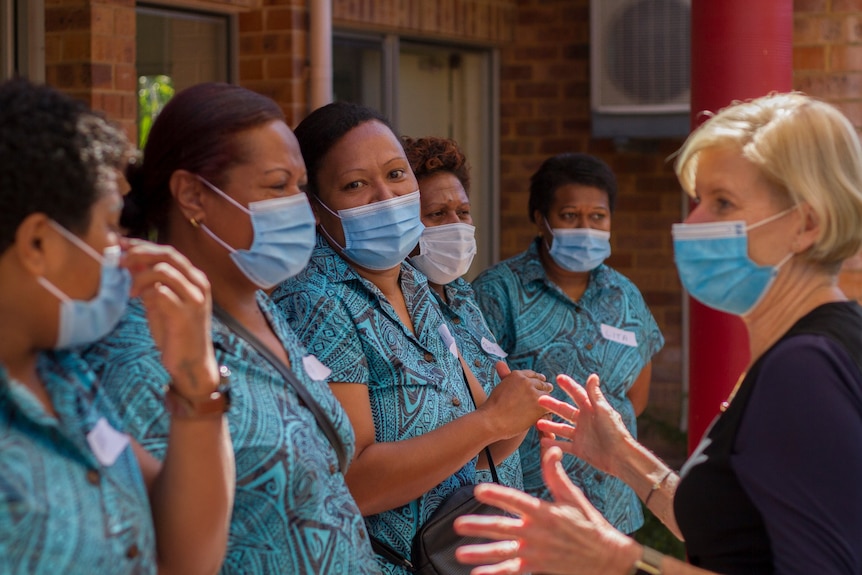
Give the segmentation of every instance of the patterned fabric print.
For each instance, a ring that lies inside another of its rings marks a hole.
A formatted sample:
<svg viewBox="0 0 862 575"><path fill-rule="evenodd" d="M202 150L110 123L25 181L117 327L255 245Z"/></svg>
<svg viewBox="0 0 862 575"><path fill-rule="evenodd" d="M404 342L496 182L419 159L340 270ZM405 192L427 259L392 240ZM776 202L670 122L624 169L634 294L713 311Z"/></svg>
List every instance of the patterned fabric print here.
<svg viewBox="0 0 862 575"><path fill-rule="evenodd" d="M636 287L624 276L604 265L592 270L588 287L579 302L573 302L545 276L538 254L538 245L535 241L527 251L501 263L480 275L473 284L478 302L492 331L503 348L511 354L507 358L512 369L532 369L545 375L551 382L559 373L567 374L582 384L592 372L601 377L603 392L622 418L631 433L636 436L636 416L626 394L644 367L665 343L653 317ZM636 494L620 480L599 471L567 453L562 461L573 481L581 487L590 500L617 529L630 534L643 524L642 508ZM536 496L550 500L550 495L542 480L538 433L532 428L520 449L525 489ZM552 394L561 400L571 401L565 393L556 386ZM633 337L637 344L632 346L612 339Z"/></svg>
<svg viewBox="0 0 862 575"><path fill-rule="evenodd" d="M70 352L46 352L39 357L38 370L58 417L50 416L29 389L14 381L0 366L0 574L90 575L96 573L129 574L156 574L154 530L146 490L132 448L126 447L112 465L102 465L88 444L87 435L102 417L115 429L120 429L113 408L98 386L92 373L79 357Z"/></svg>
<svg viewBox="0 0 862 575"><path fill-rule="evenodd" d="M360 383L368 386L377 442L392 442L422 435L471 411L472 407L459 363L443 343L438 329L444 321L423 276L404 263L401 268L401 286L416 334L401 323L394 309L374 285L356 274L320 237L306 270L277 287L272 296L300 338L310 351L333 370L330 381ZM461 486L475 483L475 458L455 474L417 499L401 507L366 518L372 535L386 542L404 556L409 557L413 538L418 528L446 497ZM407 571L380 560L385 573L406 575Z"/></svg>
<svg viewBox="0 0 862 575"><path fill-rule="evenodd" d="M232 402L228 417L236 460L236 491L226 559L221 571L225 574L340 574L379 573L367 537L363 520L338 468L337 456L309 410L302 408L294 390L262 356L214 317L212 330L217 361L232 370ZM160 458L164 456L170 419L163 407L163 387L170 378L159 362L159 354L152 341L140 301L133 301L127 314L112 335L87 351L87 358L110 385L110 392L118 404L124 405L127 427L151 453ZM350 422L324 381L313 380L303 367L306 353L267 297L259 291L258 304L287 351L294 372L333 421L351 457L355 444Z"/></svg>
<svg viewBox="0 0 862 575"><path fill-rule="evenodd" d="M432 290L448 323L463 358L483 387L486 393L490 394L500 381L496 368L496 362L505 360L505 354L490 331L476 302L473 290L469 283L459 278L444 286L447 302L442 301L436 291ZM504 485L523 490L523 475L518 450L501 462L495 462L499 481ZM493 481L490 471L485 469L477 469L477 482L489 482Z"/></svg>

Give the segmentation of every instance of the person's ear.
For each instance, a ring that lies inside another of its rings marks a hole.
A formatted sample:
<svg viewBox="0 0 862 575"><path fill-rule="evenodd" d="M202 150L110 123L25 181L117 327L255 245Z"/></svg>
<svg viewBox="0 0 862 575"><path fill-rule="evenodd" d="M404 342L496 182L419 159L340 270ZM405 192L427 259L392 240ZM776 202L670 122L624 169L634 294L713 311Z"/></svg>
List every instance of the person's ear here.
<svg viewBox="0 0 862 575"><path fill-rule="evenodd" d="M29 214L16 228L14 243L10 248L17 257L23 268L28 271L36 277L40 277L45 275L50 266L50 253L61 254L59 243L63 241L62 237L51 229L50 217L41 212Z"/></svg>
<svg viewBox="0 0 862 575"><path fill-rule="evenodd" d="M541 210L536 209L533 213L533 221L536 227L537 231L537 235L543 237L546 235L548 227L546 224L545 217L540 211Z"/></svg>
<svg viewBox="0 0 862 575"><path fill-rule="evenodd" d="M181 169L172 172L169 182L170 191L181 213L185 219L197 223L205 223L206 213L203 206L203 195L206 193L204 189L205 185L200 181L196 175L186 170Z"/></svg>
<svg viewBox="0 0 862 575"><path fill-rule="evenodd" d="M797 233L793 245L793 250L797 253L803 253L809 250L816 242L820 235L820 221L818 216L809 203L801 203L799 209L802 215L802 227Z"/></svg>

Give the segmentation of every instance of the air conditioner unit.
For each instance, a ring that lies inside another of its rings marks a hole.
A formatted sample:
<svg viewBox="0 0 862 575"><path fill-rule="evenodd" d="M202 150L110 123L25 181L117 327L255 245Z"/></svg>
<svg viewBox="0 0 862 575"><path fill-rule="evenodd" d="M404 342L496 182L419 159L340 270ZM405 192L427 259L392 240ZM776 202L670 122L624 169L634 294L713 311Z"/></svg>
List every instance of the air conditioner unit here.
<svg viewBox="0 0 862 575"><path fill-rule="evenodd" d="M591 0L591 105L593 116L593 135L598 137L611 136L653 137L680 136L688 133L690 90L690 22L691 0Z"/></svg>

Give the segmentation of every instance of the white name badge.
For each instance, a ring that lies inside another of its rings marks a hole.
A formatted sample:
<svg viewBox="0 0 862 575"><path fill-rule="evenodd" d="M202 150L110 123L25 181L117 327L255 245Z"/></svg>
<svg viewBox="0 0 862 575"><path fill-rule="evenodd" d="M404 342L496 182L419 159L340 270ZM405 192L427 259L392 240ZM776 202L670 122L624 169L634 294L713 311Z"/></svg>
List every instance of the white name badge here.
<svg viewBox="0 0 862 575"><path fill-rule="evenodd" d="M129 436L116 430L102 416L93 428L87 435L87 440L90 447L99 462L105 466L112 466L116 461L124 449L129 445L130 441Z"/></svg>
<svg viewBox="0 0 862 575"><path fill-rule="evenodd" d="M442 323L438 328L438 333L439 333L444 344L448 349L453 356L458 357L458 352L457 345L454 338L451 333L446 323Z"/></svg>
<svg viewBox="0 0 862 575"><path fill-rule="evenodd" d="M326 380L332 373L331 369L324 365L313 353L302 357L303 368L311 379L317 381Z"/></svg>
<svg viewBox="0 0 862 575"><path fill-rule="evenodd" d="M483 337L481 341L481 346L483 350L487 353L495 356L501 358L505 358L508 354L496 343L491 341L484 337Z"/></svg>
<svg viewBox="0 0 862 575"><path fill-rule="evenodd" d="M636 334L633 332L627 331L604 324L601 324L601 332L604 338L610 341L613 341L625 345L633 347L637 347L638 344L636 338Z"/></svg>

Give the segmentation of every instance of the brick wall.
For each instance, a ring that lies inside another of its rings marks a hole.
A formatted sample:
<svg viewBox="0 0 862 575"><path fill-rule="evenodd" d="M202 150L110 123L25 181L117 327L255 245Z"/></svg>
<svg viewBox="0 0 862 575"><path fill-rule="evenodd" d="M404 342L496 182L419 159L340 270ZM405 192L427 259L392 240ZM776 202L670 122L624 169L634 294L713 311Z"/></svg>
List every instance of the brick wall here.
<svg viewBox="0 0 862 575"><path fill-rule="evenodd" d="M102 110L125 128L130 137L135 137L137 108L136 99L137 82L135 68L135 0L47 0L45 14L46 82L86 102L92 107Z"/></svg>
<svg viewBox="0 0 862 575"><path fill-rule="evenodd" d="M844 112L858 130L862 130L862 0L794 0L794 88L832 103ZM862 301L862 255L858 255L845 263L838 282L848 296Z"/></svg>
<svg viewBox="0 0 862 575"><path fill-rule="evenodd" d="M516 0L333 0L333 19L337 25L358 25L413 35L429 35L434 37L493 43L504 43L512 39L517 4Z"/></svg>
<svg viewBox="0 0 862 575"><path fill-rule="evenodd" d="M501 256L507 257L524 250L536 232L527 215L529 177L547 156L566 151L588 152L601 157L614 169L619 181L619 195L612 221L612 256L608 263L632 280L642 292L666 339L665 348L653 359L653 378L649 409L652 414L671 423L678 423L681 404L681 288L673 266L670 226L681 218L681 193L671 166L665 159L682 142L675 140L635 140L619 145L608 139L593 139L590 134L589 71L589 0L521 0L515 22L514 40L501 49L501 230Z"/></svg>
<svg viewBox="0 0 862 575"><path fill-rule="evenodd" d="M306 0L267 0L264 6L256 10L239 13L239 84L268 96L280 104L285 113L289 126L295 126L307 114L308 98L308 13Z"/></svg>

